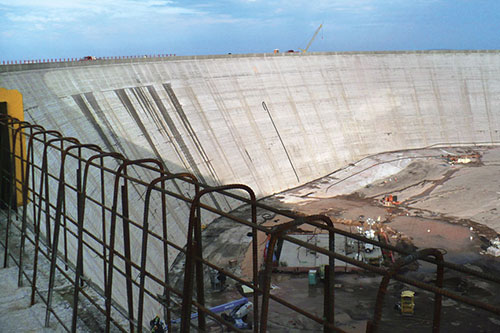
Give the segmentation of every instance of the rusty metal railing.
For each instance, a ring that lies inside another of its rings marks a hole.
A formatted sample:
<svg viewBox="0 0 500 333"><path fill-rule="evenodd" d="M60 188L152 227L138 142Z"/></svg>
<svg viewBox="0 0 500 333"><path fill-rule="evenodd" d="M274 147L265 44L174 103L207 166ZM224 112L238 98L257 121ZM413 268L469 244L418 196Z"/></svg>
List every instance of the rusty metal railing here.
<svg viewBox="0 0 500 333"><path fill-rule="evenodd" d="M345 332L335 323L335 292L334 285L336 260L383 277L368 329L373 332L379 331L383 303L389 281L393 279L435 295L433 332L439 332L442 318L441 300L443 296L499 316L500 307L444 289L442 281L445 269L477 277L494 284L500 284L500 278L444 261L439 250L429 249L414 254L402 249L336 228L330 219L323 215L303 216L259 203L251 188L240 184L210 187L199 182L194 174L170 172L163 163L155 159L129 160L120 153L103 151L98 145L80 143L77 138L66 137L61 133L2 115L0 119L0 126L4 134L0 143L1 156L9 160L2 162L0 173L2 188L8 188L8 195L4 196L1 243L4 248L4 268L12 261L19 267L19 287L27 281L31 287L31 305L38 300L46 305L45 325L50 326L52 315L67 331L76 332L83 311L93 311L100 315L99 329L107 331L142 332L154 314L160 313L169 329L207 331L225 327L235 331L243 331L209 308L216 302L208 290L207 272L215 271L229 278L232 286L241 285L253 290L253 332L270 331L270 305L277 304L308 320L324 332ZM293 304L293 300L270 293L273 268L272 255L261 256L259 235L270 235L267 252L272 254L278 241L290 242L328 258L323 293L322 313ZM372 244L399 254L401 258L391 267L374 266L335 251L335 235ZM416 259L437 265L439 276L437 285L428 284L399 273L401 267ZM64 320L53 304L56 285L60 278L71 285L71 324ZM305 225L329 236L328 247L320 247L293 236L290 232ZM223 259L212 237L222 236L229 229L228 245L234 249ZM241 265L236 268L229 263L247 254L249 258L248 267ZM274 214L279 223L258 219L265 214ZM14 155L18 144L26 154ZM91 310L81 308L82 301L91 304ZM41 260L46 263L47 270L40 270Z"/></svg>

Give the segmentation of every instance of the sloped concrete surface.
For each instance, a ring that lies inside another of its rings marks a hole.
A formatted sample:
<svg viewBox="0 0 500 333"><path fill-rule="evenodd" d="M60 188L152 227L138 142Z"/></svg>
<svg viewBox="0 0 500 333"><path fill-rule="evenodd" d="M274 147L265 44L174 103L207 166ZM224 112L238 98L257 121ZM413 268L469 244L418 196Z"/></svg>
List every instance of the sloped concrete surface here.
<svg viewBox="0 0 500 333"><path fill-rule="evenodd" d="M294 54L260 54L165 58L47 64L0 65L0 86L18 90L24 95L25 119L76 138L82 142L98 144L107 150L120 152L133 159L154 157L163 161L170 172L193 172L200 181L212 185L242 183L250 186L261 197L280 192L319 178L364 157L382 152L423 147L441 143L485 143L500 142L500 103L498 97L500 90L500 51L417 51L413 52L361 52ZM169 234L173 239L185 238L188 212L184 204L168 203ZM229 211L240 205L230 200L212 197L213 205ZM142 205L131 205L129 214L134 219L142 219ZM141 193L130 192L131 201L142 202ZM86 214L89 220L98 220L98 214L88 210ZM269 113L263 109L262 102L266 103ZM177 193L186 189L172 188ZM89 181L96 182L91 174Z"/></svg>
<svg viewBox="0 0 500 333"><path fill-rule="evenodd" d="M30 308L30 302L31 288L27 287L17 288L17 279L18 271L17 267L0 268L0 332L64 332L62 328L44 328L45 308L42 304L36 304Z"/></svg>
<svg viewBox="0 0 500 333"><path fill-rule="evenodd" d="M500 51L419 51L413 52L366 52L275 55L264 54L166 58L58 64L41 64L0 66L0 86L18 90L23 94L26 120L60 131L66 136L77 137L81 142L98 144L108 151L117 151L132 159L155 157L164 162L170 172L193 172L201 181L211 185L243 183L253 188L260 198L315 180L364 157L387 151L425 147L440 143L457 144L500 142ZM186 205L168 202L169 238L185 240L188 211ZM228 211L237 207L237 202L212 197L213 205ZM130 217L134 220L142 220L143 204L130 205ZM99 221L100 210L87 209L86 221ZM130 202L144 202L140 192L130 192ZM97 278L100 274L86 261L89 278ZM140 234L132 232L131 242L138 245L141 240ZM69 243L69 255L74 258L76 248ZM160 248L150 248L147 253L162 253ZM68 214L76 215L75 207L68 207ZM97 176L91 175L88 182L97 183ZM181 192L186 189L172 187L173 192ZM138 177L149 179L148 175L137 173ZM262 102L266 103L269 113L263 109ZM55 187L49 195L56 198ZM124 293L118 293L120 300L125 299Z"/></svg>
<svg viewBox="0 0 500 333"><path fill-rule="evenodd" d="M20 239L19 230L13 226L19 222L13 218L9 239L9 253L8 268L3 268L5 251L4 246L5 236L6 214L5 210L0 210L0 261L0 333L21 332L67 332L56 318L51 313L49 327L45 327L45 320L46 308L45 304L37 293L35 299L35 304L30 307L31 295L31 286L28 280L24 277L22 287L18 287L18 268L12 257L19 261L19 249ZM72 285L56 270L52 307L57 315L67 328L71 328L72 308L67 296L72 294ZM37 290L46 300L50 266L48 260L40 254L38 264ZM31 243L27 241L25 247L24 265L26 274L32 279L33 271L34 248ZM77 332L92 332L100 330L89 329L81 318L90 312L86 302L80 302L79 311L79 317L77 321ZM99 328L98 323L92 327Z"/></svg>
<svg viewBox="0 0 500 333"><path fill-rule="evenodd" d="M188 170L210 184L244 183L250 185L260 195L268 195L311 181L364 156L397 149L418 148L442 142L485 142L500 141L500 115L496 111L500 105L496 97L500 88L500 51L481 52L457 51L453 52L392 52L324 53L290 56L257 55L205 57L180 57L136 61L98 61L82 64L60 65L4 66L7 72L0 71L0 85L23 93L27 119L87 142L97 143L109 150L116 150L134 158L154 156L164 161L172 172ZM266 102L269 114L262 107L262 102Z"/></svg>

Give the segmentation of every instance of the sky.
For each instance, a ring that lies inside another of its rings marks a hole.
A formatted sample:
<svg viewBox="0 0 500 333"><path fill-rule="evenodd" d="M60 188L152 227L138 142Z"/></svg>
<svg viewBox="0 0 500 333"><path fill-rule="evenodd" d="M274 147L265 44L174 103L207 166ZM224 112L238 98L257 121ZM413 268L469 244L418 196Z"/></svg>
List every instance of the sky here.
<svg viewBox="0 0 500 333"><path fill-rule="evenodd" d="M166 54L189 55L260 53L305 48L319 26L323 25L308 51L363 51L457 49L500 49L500 0L211 0L0 0L0 61L33 60L51 58L78 58L89 55L98 57Z"/></svg>

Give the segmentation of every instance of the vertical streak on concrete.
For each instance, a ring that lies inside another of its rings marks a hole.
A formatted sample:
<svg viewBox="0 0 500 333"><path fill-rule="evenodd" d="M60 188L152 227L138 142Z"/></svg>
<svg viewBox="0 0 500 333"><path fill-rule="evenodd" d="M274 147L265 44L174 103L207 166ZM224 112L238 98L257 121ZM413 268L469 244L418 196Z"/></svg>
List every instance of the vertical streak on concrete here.
<svg viewBox="0 0 500 333"><path fill-rule="evenodd" d="M177 135L174 136L176 139L184 154L184 156L188 161L189 164L200 182L207 183L203 175L184 141L174 125L172 120L169 116L164 106L161 102L157 93L152 86L148 86L148 91L158 107L163 112L161 112L165 120L168 118L171 126L170 125L171 130L175 131ZM153 106L140 88L137 87L133 89L134 94L142 105L144 110L149 113L150 117L154 120L158 129L161 127L168 134ZM221 209L214 195L213 194L209 194L217 208ZM177 153L178 152L176 146L169 136L169 138ZM191 169L187 166L185 166L186 170ZM230 207L229 203L225 200L229 208ZM179 158L183 161L185 159ZM164 109L162 110L159 105Z"/></svg>
<svg viewBox="0 0 500 333"><path fill-rule="evenodd" d="M253 135L255 132L255 137L259 145L259 153L263 154L267 158L267 162L273 170L273 174L280 175L280 171L275 162L275 158L271 152L266 145L265 141L264 136L261 132L255 117L256 117L252 111L250 106L247 102L247 99L244 94L245 89L243 89L237 80L233 80L233 84L236 88L235 90L239 96L240 104L242 108L245 112L247 119L248 126L252 128L253 132L246 132L245 134L254 136ZM249 153L245 147L244 151L253 168L255 166L254 161ZM254 181L261 187L263 179L257 176ZM235 126L231 116L227 121L230 126Z"/></svg>
<svg viewBox="0 0 500 333"><path fill-rule="evenodd" d="M285 89L288 100L288 104L290 105L292 112L295 118L295 129L298 129L299 135L303 140L302 145L307 147L308 151L312 150L312 146L307 134L307 132L301 119L299 110L297 106L296 99L294 99L295 93L291 91L293 87L296 92L297 90L297 85L291 85L289 81L291 81L286 78L286 74L289 74L289 72L283 72L280 68L278 65L277 67L275 59L271 59L272 67L276 69L278 73L278 76L281 86ZM310 172L310 170L307 171Z"/></svg>
<svg viewBox="0 0 500 333"><path fill-rule="evenodd" d="M114 90L116 94L120 100L122 104L126 109L131 117L132 117L139 128L142 134L145 138L154 154L156 158L160 160L165 164L158 151L148 131L141 120L137 112L131 102L124 89L118 89ZM168 167L165 165L165 166L168 171Z"/></svg>
<svg viewBox="0 0 500 333"><path fill-rule="evenodd" d="M224 164L225 176L231 175L231 178L235 178L235 174L231 164L228 159L226 155L222 153L224 150L220 142L220 135L216 134L214 130L210 124L210 120L204 111L204 106L200 102L197 95L191 86L187 86L183 88L187 97L193 105L194 108L200 112L200 116L204 125L206 125L207 130L216 144L216 146L220 155L217 157L224 161L223 164Z"/></svg>
<svg viewBox="0 0 500 333"><path fill-rule="evenodd" d="M275 124L265 102L262 102L262 105L264 109L268 114L274 128L282 145L290 164L293 170L297 180L300 184L300 180L298 175L293 164L286 148L283 141Z"/></svg>
<svg viewBox="0 0 500 333"><path fill-rule="evenodd" d="M467 123L468 127L468 131L473 134L474 138L476 137L474 122L474 114L472 108L470 97L470 93L467 81L464 74L463 70L459 66L458 70L460 82L459 81L460 91L461 103L463 111L467 115L468 119Z"/></svg>
<svg viewBox="0 0 500 333"><path fill-rule="evenodd" d="M223 99L217 91L217 89L213 83L209 79L207 82L207 86L212 96L214 102L220 111L220 113L226 124L232 140L235 144L240 156L246 161L245 165L256 183L258 183L259 177L260 175L248 153L244 154L246 150L243 140L239 132L233 128L235 127L228 113L228 109L225 104ZM273 162L269 163L274 166ZM244 159L249 158L246 160Z"/></svg>
<svg viewBox="0 0 500 333"><path fill-rule="evenodd" d="M164 130L167 134L176 152L179 157L179 159L183 161L184 167L187 171L191 168L197 167L196 163L193 157L189 151L181 135L177 129L165 106L162 102L157 92L153 86L146 86L161 115L168 128L172 134L170 135L166 127ZM187 161L187 163L184 162L184 158L181 157L184 156Z"/></svg>
<svg viewBox="0 0 500 333"><path fill-rule="evenodd" d="M152 121L156 127L156 130L164 137L163 133L165 133L169 141L172 145L179 159L183 163L185 168L189 171L189 167L185 164L185 160L182 156L171 138L160 117L156 111L153 104L147 97L143 87L135 87L130 89L134 96L136 100L140 105L142 109L149 117ZM153 128L149 131L152 132Z"/></svg>
<svg viewBox="0 0 500 333"><path fill-rule="evenodd" d="M220 183L215 170L210 162L210 160L203 147L203 146L191 125L188 118L185 113L172 88L170 83L164 83L163 86L169 97L186 130L192 138L197 149L210 171L212 177L218 186Z"/></svg>
<svg viewBox="0 0 500 333"><path fill-rule="evenodd" d="M421 107L418 95L417 89L415 85L415 78L412 77L408 72L406 67L403 67L404 75L405 75L405 79L407 83L411 89L411 91L410 95L413 101L415 111L418 117L417 121L419 122L420 126L420 128L425 129L425 123L424 119L425 119L422 114L422 107ZM427 136L423 134L423 139L426 147L428 144Z"/></svg>
<svg viewBox="0 0 500 333"><path fill-rule="evenodd" d="M324 85L325 80L318 80L317 85L312 85L312 90L310 85L306 85L305 89L306 89L310 98L312 106L320 127L321 127L321 134L325 136L327 141L328 141L329 145L328 149L332 151L336 155L337 155L335 146L332 140L330 132L325 126L323 121L322 116L318 110L318 103L322 103L315 97L315 88L319 86L320 84ZM307 81L304 77L301 71L300 74L302 81L306 82ZM320 69L319 74L323 79L323 71ZM321 150L326 148L320 146L319 149Z"/></svg>
<svg viewBox="0 0 500 333"><path fill-rule="evenodd" d="M128 112L132 117L144 136L154 154L157 159L161 161L164 166L166 171L170 173L168 167L156 148L154 143L148 132L135 109L132 104L124 89L118 89L114 90L116 94ZM172 182L176 188L179 193L183 193L177 182L174 179Z"/></svg>
<svg viewBox="0 0 500 333"><path fill-rule="evenodd" d="M397 97L395 93L395 89L392 83L392 76L396 69L392 72L388 71L386 65L382 69L385 80L385 84L388 90L387 95L387 99L389 102L389 110L391 114L397 114L400 109L397 101L398 101ZM394 122L394 117L383 119L386 124L390 123L391 131L384 133L384 137L388 137L387 141L394 143L394 136L395 138L394 132L398 132L400 130L397 126L393 126ZM372 106L374 104L367 100L366 102L369 108L370 107L372 112L375 111ZM360 62L360 67L364 73L364 70ZM394 76L398 77L399 75L395 74ZM368 86L364 89L368 90ZM366 80L363 81L366 82Z"/></svg>
<svg viewBox="0 0 500 333"><path fill-rule="evenodd" d="M328 116L332 115L331 117L335 122L338 130L336 131L331 128L328 129L328 134L332 143L332 148L335 156L339 158L345 158L345 152L336 148L339 146L345 145L345 136L340 129L342 126L341 121L339 121L339 112L340 108L336 92L331 91L335 88L335 82L329 74L328 68L327 70L322 68L320 72L322 81L325 85L328 95L329 100L332 105L333 110L327 114ZM342 139L342 144L337 143Z"/></svg>
<svg viewBox="0 0 500 333"><path fill-rule="evenodd" d="M114 91L120 100L134 120L150 145L153 143L152 139L145 131L145 127L139 117L129 98L124 89L121 89L121 92ZM169 203L167 200L167 211L175 217L170 220L175 222L179 229L179 230L183 230L184 234L186 231L186 225L183 225L184 221L176 216L175 210L169 208ZM157 150L155 148L154 153L157 159L161 161L164 166L166 171L170 172L168 167ZM172 180L172 182L178 192L179 193L183 193L181 189L176 180ZM136 192L139 197L141 194L139 188L136 183L131 183ZM136 87L131 89L137 99L137 91L140 91L140 88ZM188 201L183 203L188 207L189 207ZM133 168L132 170L137 173L137 169ZM145 106L142 103L141 105L144 109Z"/></svg>
<svg viewBox="0 0 500 333"><path fill-rule="evenodd" d="M449 131L445 131L447 122L445 117L442 103L441 94L439 88L438 83L436 80L436 76L435 72L433 68L430 68L431 85L433 90L436 103L437 109L439 116L439 125L438 123L440 135L444 137L446 141L449 141L448 132Z"/></svg>
<svg viewBox="0 0 500 333"><path fill-rule="evenodd" d="M481 78L480 82L482 83L483 96L485 107L485 111L488 121L488 125L490 141L491 142L493 143L493 134L491 114L491 108L489 102L489 100L486 95L488 89L485 83L485 81L482 68L479 69Z"/></svg>
<svg viewBox="0 0 500 333"><path fill-rule="evenodd" d="M72 97L76 104L77 104L87 120L92 126L98 134L101 139L104 143L108 151L114 151L113 146L99 124L97 122L95 118L81 96L82 95L72 95Z"/></svg>
<svg viewBox="0 0 500 333"><path fill-rule="evenodd" d="M343 69L338 66L336 69L335 74L337 75L339 84L338 88L340 91L341 96L344 103L346 112L349 117L350 122L347 124L341 121L342 127L342 132L346 138L344 141L352 144L352 148L355 152L350 155L360 155L360 151L359 146L363 141L360 135L360 131L354 123L356 122L355 115L352 108L350 104L350 100L342 77L339 71Z"/></svg>
<svg viewBox="0 0 500 333"><path fill-rule="evenodd" d="M117 145L120 150L120 152L124 153L124 150L117 135L114 130L113 127L106 116L97 102L95 97L93 93L89 92L90 93L84 93L84 95L90 105L93 109L95 114L100 122L101 123L105 124L106 130L110 133L115 145ZM111 151L116 151L112 149Z"/></svg>
<svg viewBox="0 0 500 333"><path fill-rule="evenodd" d="M212 178L216 185L221 185L220 180L219 180L215 170L212 165L209 158L204 149L202 144L198 138L189 121L185 113L172 88L170 83L164 83L163 86L168 95L186 130L189 134L193 140L196 147L200 155L208 168ZM209 195L212 199L216 208L221 210L221 208L213 193L209 193ZM202 174L198 173L197 175L202 182L206 182ZM224 195L224 199L229 207L230 207L226 197Z"/></svg>

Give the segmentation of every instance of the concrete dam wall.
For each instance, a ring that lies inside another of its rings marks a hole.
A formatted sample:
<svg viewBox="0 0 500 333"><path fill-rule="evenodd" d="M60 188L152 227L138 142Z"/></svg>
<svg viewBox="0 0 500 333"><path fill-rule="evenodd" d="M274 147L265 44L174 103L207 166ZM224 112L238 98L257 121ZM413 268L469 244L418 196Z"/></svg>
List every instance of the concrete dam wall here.
<svg viewBox="0 0 500 333"><path fill-rule="evenodd" d="M23 93L26 120L77 138L84 143L99 144L104 150L121 152L131 159L153 157L162 161L170 172L189 171L209 185L240 183L250 185L261 198L321 177L347 164L369 155L387 151L422 147L440 143L486 143L500 142L500 51L431 51L427 52L390 52L239 55L122 60L104 60L70 63L9 65L0 67L0 86ZM188 213L187 205L168 203L169 235L183 246L186 234ZM86 255L86 274L102 284L101 265L92 264L92 255ZM212 196L213 204L225 210L236 208L236 203L221 197ZM138 204L129 207L131 220L142 220L143 206ZM87 207L86 221L100 221L100 209ZM141 234L131 233L133 248L140 249ZM125 288L117 288L117 302L125 304ZM144 193L129 193L130 201L142 202ZM162 253L160 245L150 244L150 253ZM68 244L72 259L76 252L75 244ZM99 236L100 226L88 226ZM50 189L52 199L57 195L55 186ZM91 176L90 183L98 183L96 175ZM139 262L139 250L131 254ZM158 277L162 275L161 265L157 264ZM172 262L176 254L170 251ZM72 214L68 203L67 211Z"/></svg>
<svg viewBox="0 0 500 333"><path fill-rule="evenodd" d="M59 64L45 65L20 65L0 74L0 84L10 89L17 89L23 94L27 119L78 138L83 142L100 144L106 149L125 153L129 158L154 157L162 159L171 171L189 170L209 184L244 183L252 187L260 196L278 192L322 176L348 163L367 155L390 150L420 147L438 143L500 141L500 52L436 52L364 53L259 55L167 58L163 60L81 62L64 67ZM262 108L262 101L268 105L269 113Z"/></svg>

